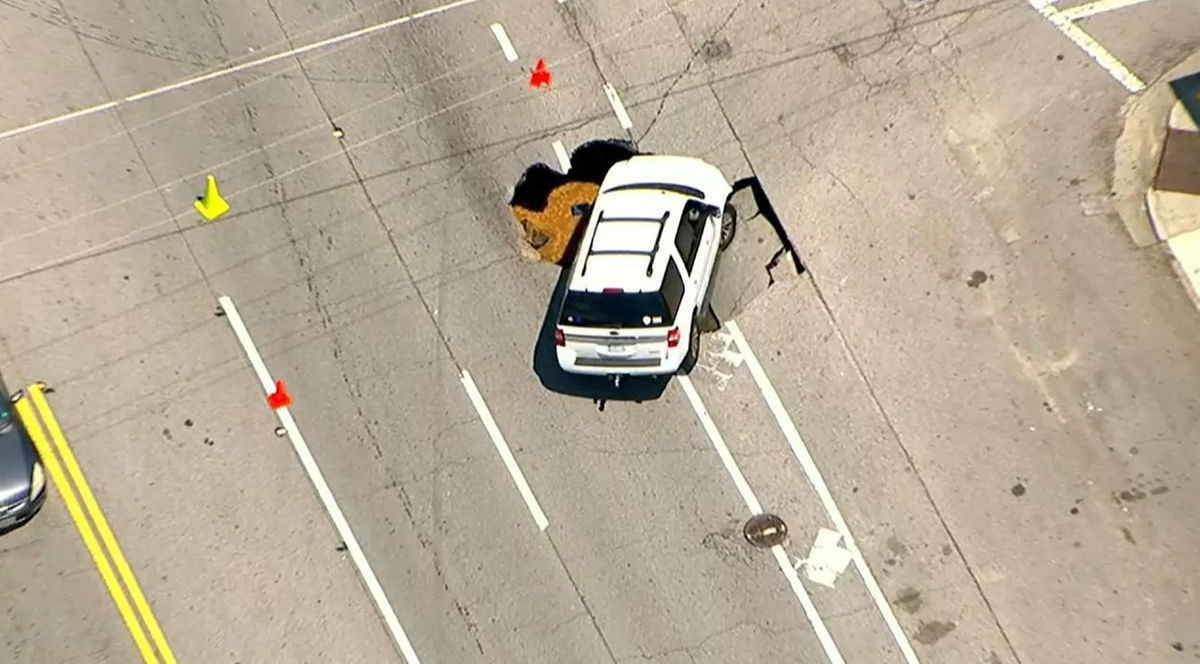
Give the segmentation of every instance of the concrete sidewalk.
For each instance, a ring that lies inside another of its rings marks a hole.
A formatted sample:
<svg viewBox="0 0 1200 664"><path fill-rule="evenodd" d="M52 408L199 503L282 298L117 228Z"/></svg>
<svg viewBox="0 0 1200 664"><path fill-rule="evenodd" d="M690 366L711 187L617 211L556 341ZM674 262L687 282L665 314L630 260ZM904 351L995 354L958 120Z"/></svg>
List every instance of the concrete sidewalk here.
<svg viewBox="0 0 1200 664"><path fill-rule="evenodd" d="M1171 254L1175 266L1196 304L1200 308L1200 127L1197 122L1200 111L1200 54L1195 54L1148 87L1141 95L1131 98L1124 108L1125 127L1117 142L1114 166L1114 194L1119 212L1132 239L1138 246L1163 245Z"/></svg>

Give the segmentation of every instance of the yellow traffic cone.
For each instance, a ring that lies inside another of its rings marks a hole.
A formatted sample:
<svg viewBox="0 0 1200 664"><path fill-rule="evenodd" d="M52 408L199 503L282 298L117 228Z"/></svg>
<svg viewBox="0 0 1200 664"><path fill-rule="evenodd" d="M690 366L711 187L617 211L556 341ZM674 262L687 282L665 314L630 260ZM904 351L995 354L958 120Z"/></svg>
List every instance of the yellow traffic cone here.
<svg viewBox="0 0 1200 664"><path fill-rule="evenodd" d="M194 202L194 206L201 216L208 221L212 221L224 214L229 210L229 205L219 194L214 175L208 175L206 179L206 185L204 195L200 197Z"/></svg>

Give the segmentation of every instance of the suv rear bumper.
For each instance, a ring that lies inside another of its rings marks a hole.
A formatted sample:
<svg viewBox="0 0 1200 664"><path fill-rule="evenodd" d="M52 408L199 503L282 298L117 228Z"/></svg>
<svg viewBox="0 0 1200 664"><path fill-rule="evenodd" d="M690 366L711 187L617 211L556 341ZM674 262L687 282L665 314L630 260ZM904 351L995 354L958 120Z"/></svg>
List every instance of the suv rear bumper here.
<svg viewBox="0 0 1200 664"><path fill-rule="evenodd" d="M599 376L617 375L642 376L671 375L678 371L684 358L685 352L675 352L675 348L664 356L637 355L629 356L621 356L589 355L581 357L573 350L569 348L557 347L556 352L560 369L569 373Z"/></svg>

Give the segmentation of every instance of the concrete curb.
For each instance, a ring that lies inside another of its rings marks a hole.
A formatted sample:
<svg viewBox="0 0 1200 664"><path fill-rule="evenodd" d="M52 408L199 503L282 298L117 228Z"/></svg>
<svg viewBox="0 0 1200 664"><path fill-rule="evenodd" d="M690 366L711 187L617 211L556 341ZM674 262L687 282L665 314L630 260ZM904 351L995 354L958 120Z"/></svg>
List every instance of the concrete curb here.
<svg viewBox="0 0 1200 664"><path fill-rule="evenodd" d="M1193 230L1168 239L1166 243L1174 258L1174 265L1181 278L1189 287L1189 293L1195 306L1200 309L1200 230Z"/></svg>
<svg viewBox="0 0 1200 664"><path fill-rule="evenodd" d="M1122 109L1123 129L1117 140L1114 158L1113 189L1115 207L1133 241L1138 247L1145 247L1162 242L1165 238L1158 236L1147 198L1157 172L1168 127L1168 119L1177 100L1169 85L1170 81L1200 70L1200 53L1196 53L1171 69L1152 83L1141 94L1129 97Z"/></svg>
<svg viewBox="0 0 1200 664"><path fill-rule="evenodd" d="M1200 195L1155 189L1169 135L1178 141L1180 131L1195 133L1197 128L1170 87L1169 82L1200 70L1200 52L1183 61L1154 82L1140 95L1129 99L1123 107L1124 127L1118 139L1114 156L1113 191L1116 208L1133 242L1140 248L1162 243L1172 256L1173 264L1195 305L1200 309Z"/></svg>
<svg viewBox="0 0 1200 664"><path fill-rule="evenodd" d="M1171 107L1158 172L1147 194L1147 205L1154 231L1159 238L1168 240L1177 235L1200 229L1200 164L1196 163L1200 155L1200 129L1188 114L1182 101L1178 101Z"/></svg>

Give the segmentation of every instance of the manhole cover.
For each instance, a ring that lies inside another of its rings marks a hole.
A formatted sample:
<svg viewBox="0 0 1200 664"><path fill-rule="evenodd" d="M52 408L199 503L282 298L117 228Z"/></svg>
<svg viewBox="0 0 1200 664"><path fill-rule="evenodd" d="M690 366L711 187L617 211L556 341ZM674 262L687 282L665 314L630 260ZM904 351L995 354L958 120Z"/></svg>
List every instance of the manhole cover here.
<svg viewBox="0 0 1200 664"><path fill-rule="evenodd" d="M783 543L787 535L787 526L780 517L770 514L759 514L748 520L744 527L744 536L749 543L758 548L770 548Z"/></svg>

